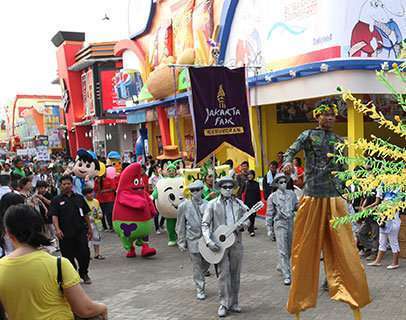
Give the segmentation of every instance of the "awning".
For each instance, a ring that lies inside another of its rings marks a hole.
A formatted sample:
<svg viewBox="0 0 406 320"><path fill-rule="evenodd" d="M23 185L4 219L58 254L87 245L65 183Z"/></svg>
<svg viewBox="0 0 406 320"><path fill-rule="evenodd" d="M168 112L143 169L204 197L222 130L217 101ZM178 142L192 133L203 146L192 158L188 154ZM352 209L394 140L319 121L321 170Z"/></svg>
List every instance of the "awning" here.
<svg viewBox="0 0 406 320"><path fill-rule="evenodd" d="M116 113L117 114L124 112L124 113L136 111L159 106L170 105L174 103L176 101L187 100L190 94L190 91L185 92L181 93L165 98L165 99L148 102L136 104L131 105L133 106L120 108L111 109L107 111L108 113L112 114Z"/></svg>
<svg viewBox="0 0 406 320"><path fill-rule="evenodd" d="M111 58L91 59L83 60L78 62L74 64L67 69L70 71L79 71L84 69L98 62L105 62L120 61L123 59L120 57L111 57Z"/></svg>
<svg viewBox="0 0 406 320"><path fill-rule="evenodd" d="M374 59L350 58L352 59L338 59L324 60L320 62L312 63L270 72L250 77L248 80L249 87L265 85L272 83L296 79L297 78L306 77L324 73L342 70L361 70L368 71L387 70L391 67L393 63L402 64L406 60L396 60Z"/></svg>

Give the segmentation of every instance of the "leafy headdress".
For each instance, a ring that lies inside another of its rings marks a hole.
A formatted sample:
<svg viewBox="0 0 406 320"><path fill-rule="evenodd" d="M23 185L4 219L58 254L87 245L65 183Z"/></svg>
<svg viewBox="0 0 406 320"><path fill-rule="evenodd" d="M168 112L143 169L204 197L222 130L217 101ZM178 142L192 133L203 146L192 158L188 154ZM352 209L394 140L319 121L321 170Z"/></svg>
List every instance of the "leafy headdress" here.
<svg viewBox="0 0 406 320"><path fill-rule="evenodd" d="M338 116L338 108L336 104L332 103L330 103L322 102L320 105L313 110L313 117L316 118L320 116L322 114L328 112L333 112L335 116Z"/></svg>
<svg viewBox="0 0 406 320"><path fill-rule="evenodd" d="M182 161L180 158L179 160L173 161L168 161L166 165L166 169L169 173L169 171L175 171L175 173L178 169L178 164L183 162Z"/></svg>

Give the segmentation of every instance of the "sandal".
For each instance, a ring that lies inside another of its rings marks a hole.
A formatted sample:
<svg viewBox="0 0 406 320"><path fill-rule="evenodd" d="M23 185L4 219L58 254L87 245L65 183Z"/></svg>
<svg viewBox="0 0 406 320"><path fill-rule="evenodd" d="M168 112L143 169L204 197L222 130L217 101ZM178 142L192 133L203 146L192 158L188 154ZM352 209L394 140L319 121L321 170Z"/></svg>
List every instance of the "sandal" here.
<svg viewBox="0 0 406 320"><path fill-rule="evenodd" d="M371 262L372 263L368 263L367 266L373 266L378 267L382 265L381 263Z"/></svg>
<svg viewBox="0 0 406 320"><path fill-rule="evenodd" d="M390 265L386 267L388 268L386 269L391 270L399 268L399 264L395 265Z"/></svg>
<svg viewBox="0 0 406 320"><path fill-rule="evenodd" d="M93 258L99 260L104 260L105 258L105 257L101 255L98 255Z"/></svg>

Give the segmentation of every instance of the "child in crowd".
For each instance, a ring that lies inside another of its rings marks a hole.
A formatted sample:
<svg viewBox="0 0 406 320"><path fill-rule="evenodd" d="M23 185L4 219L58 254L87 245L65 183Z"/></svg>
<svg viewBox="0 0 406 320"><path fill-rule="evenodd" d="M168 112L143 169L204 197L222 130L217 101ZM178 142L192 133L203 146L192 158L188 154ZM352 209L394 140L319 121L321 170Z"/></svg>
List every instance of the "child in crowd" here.
<svg viewBox="0 0 406 320"><path fill-rule="evenodd" d="M290 266L291 248L293 230L294 216L298 206L298 201L295 192L287 189L288 176L283 175L279 175L273 182L278 189L268 197L267 201L266 224L269 231L273 221L279 259L277 270L281 272L284 279L283 281L285 285L291 285L291 270Z"/></svg>
<svg viewBox="0 0 406 320"><path fill-rule="evenodd" d="M86 201L91 211L89 215L90 222L92 229L93 233L91 242L94 248L94 258L99 260L103 260L106 258L100 254L101 234L103 227L102 223L103 215L100 205L98 200L94 198L93 192L93 188L85 188L83 191Z"/></svg>

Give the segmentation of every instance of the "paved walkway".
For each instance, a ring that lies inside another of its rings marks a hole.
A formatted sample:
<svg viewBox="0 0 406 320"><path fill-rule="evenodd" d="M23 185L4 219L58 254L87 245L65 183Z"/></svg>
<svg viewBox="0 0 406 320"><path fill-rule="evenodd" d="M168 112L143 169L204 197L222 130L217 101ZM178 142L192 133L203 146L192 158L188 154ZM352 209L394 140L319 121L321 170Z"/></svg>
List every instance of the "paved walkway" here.
<svg viewBox="0 0 406 320"><path fill-rule="evenodd" d="M207 284L208 300L198 302L195 298L195 291L191 276L191 268L188 255L166 246L166 234L152 236L152 243L158 250L157 256L147 259L139 258L127 259L115 234L106 233L102 250L107 259L103 261L92 260L90 274L94 284L84 287L92 298L107 304L109 308L109 319L176 320L204 320L217 319L217 288L215 276L210 277ZM240 297L243 314L227 316L227 319L243 319L262 320L293 319L284 308L287 298L288 288L283 285L279 273L275 270L277 261L275 242L267 240L262 220L257 220L258 232L255 238L244 236L245 247ZM371 294L375 301L363 310L363 319L368 320L401 320L406 319L406 260L402 260L404 266L397 270L389 271L384 268L366 268ZM302 319L322 320L352 320L352 312L345 304L330 301L327 293L320 291L317 309L310 310L302 314ZM385 262L389 264L389 256Z"/></svg>

